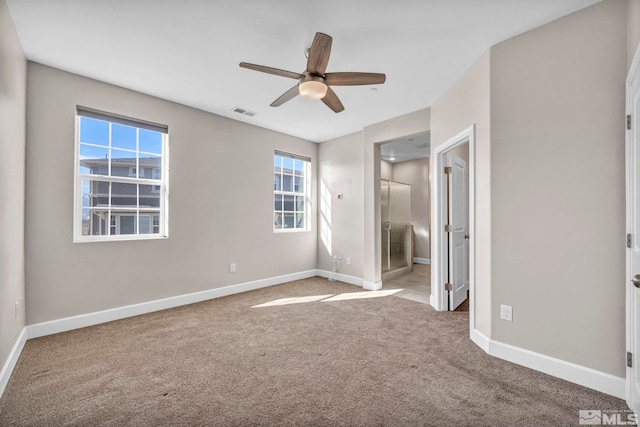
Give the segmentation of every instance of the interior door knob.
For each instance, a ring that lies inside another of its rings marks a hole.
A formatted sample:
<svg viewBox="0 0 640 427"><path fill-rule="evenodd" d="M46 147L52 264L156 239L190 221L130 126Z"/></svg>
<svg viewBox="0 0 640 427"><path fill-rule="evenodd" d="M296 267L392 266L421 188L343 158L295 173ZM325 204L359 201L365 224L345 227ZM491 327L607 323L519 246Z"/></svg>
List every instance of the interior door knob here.
<svg viewBox="0 0 640 427"><path fill-rule="evenodd" d="M640 288L640 274L635 274L631 280L631 281L636 288Z"/></svg>
<svg viewBox="0 0 640 427"><path fill-rule="evenodd" d="M470 239L470 235L469 234L465 234L464 237L465 239L469 240Z"/></svg>

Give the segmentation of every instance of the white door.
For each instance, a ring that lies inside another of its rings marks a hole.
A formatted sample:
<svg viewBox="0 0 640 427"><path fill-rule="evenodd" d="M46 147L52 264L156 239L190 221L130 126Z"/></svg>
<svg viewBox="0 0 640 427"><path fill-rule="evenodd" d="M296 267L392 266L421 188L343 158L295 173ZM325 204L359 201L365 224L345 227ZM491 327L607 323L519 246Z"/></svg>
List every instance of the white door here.
<svg viewBox="0 0 640 427"><path fill-rule="evenodd" d="M640 59L637 53L627 81L627 103L631 121L630 128L627 132L627 219L628 235L627 280L627 351L631 353L630 357L632 366L627 368L627 402L629 406L636 414L640 415L640 256L640 63Z"/></svg>
<svg viewBox="0 0 640 427"><path fill-rule="evenodd" d="M448 283L452 284L449 293L449 310L455 310L460 304L466 300L469 287L468 276L468 240L464 237L467 233L467 200L466 161L454 155L449 155L451 171L449 178L449 205L448 212L450 229L448 233Z"/></svg>

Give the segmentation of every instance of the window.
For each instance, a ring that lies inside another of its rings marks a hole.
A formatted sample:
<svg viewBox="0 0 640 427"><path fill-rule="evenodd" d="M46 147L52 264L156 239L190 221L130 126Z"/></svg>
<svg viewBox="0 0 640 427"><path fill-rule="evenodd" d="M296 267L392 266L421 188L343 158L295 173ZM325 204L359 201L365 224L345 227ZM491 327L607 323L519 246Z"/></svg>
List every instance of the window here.
<svg viewBox="0 0 640 427"><path fill-rule="evenodd" d="M167 199L168 193L167 170L168 130L166 126L131 119L78 106L77 112L76 163L76 184L74 241L122 240L167 237Z"/></svg>
<svg viewBox="0 0 640 427"><path fill-rule="evenodd" d="M274 231L305 231L310 229L309 213L310 179L310 162L309 158L276 151L274 157Z"/></svg>

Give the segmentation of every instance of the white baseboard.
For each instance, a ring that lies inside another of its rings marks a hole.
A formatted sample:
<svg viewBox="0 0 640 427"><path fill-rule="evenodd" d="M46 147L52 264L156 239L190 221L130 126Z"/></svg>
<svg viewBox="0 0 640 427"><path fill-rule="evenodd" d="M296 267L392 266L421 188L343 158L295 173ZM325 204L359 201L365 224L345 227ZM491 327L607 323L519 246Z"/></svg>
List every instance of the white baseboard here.
<svg viewBox="0 0 640 427"><path fill-rule="evenodd" d="M426 258L414 257L413 258L413 263L416 264L420 264L429 265L431 264L431 260Z"/></svg>
<svg viewBox="0 0 640 427"><path fill-rule="evenodd" d="M447 309L447 307L441 307L439 302L435 295L432 292L429 297L429 303L435 310L440 311L446 311Z"/></svg>
<svg viewBox="0 0 640 427"><path fill-rule="evenodd" d="M290 274L233 285L146 302L75 316L39 323L27 326L27 338L34 338L72 330L157 311L208 300L257 289L316 276L318 270L309 270L302 272Z"/></svg>
<svg viewBox="0 0 640 427"><path fill-rule="evenodd" d="M487 353L490 353L490 340L483 334L476 329L472 329L470 335L470 339L479 347L484 351Z"/></svg>
<svg viewBox="0 0 640 427"><path fill-rule="evenodd" d="M363 285L363 279L353 276L347 275L340 273L336 273L325 270L320 269L316 270L317 276L323 277L362 287Z"/></svg>
<svg viewBox="0 0 640 427"><path fill-rule="evenodd" d="M362 283L362 287L367 290L374 291L381 290L382 288L382 281L372 282L367 281L363 280Z"/></svg>
<svg viewBox="0 0 640 427"><path fill-rule="evenodd" d="M2 396L11 376L14 368L18 360L27 339L27 328L23 328L5 362L0 371L0 397Z"/></svg>
<svg viewBox="0 0 640 427"><path fill-rule="evenodd" d="M336 273L325 270L317 269L317 275L322 277L331 278L343 282L359 286L366 290L373 291L382 290L382 281L373 282L369 282L357 277L353 276L346 275L341 273Z"/></svg>
<svg viewBox="0 0 640 427"><path fill-rule="evenodd" d="M490 355L567 381L578 384L625 400L626 379L545 355L490 339L478 331L474 329L470 334L473 342Z"/></svg>

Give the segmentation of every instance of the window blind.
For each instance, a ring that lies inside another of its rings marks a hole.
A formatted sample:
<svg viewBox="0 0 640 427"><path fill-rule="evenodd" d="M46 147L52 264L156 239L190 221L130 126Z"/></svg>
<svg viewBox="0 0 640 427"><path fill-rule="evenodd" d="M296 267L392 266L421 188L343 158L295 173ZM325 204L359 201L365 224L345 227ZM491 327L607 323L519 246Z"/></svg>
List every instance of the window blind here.
<svg viewBox="0 0 640 427"><path fill-rule="evenodd" d="M292 158L294 159L303 161L307 162L311 162L311 158L309 157L304 156L285 152L277 150L275 150L275 155Z"/></svg>
<svg viewBox="0 0 640 427"><path fill-rule="evenodd" d="M131 118L86 107L81 106L77 106L77 114L84 117L116 123L123 125L134 127L167 134L168 132L168 126L143 120Z"/></svg>

